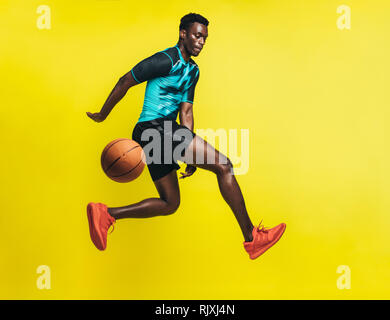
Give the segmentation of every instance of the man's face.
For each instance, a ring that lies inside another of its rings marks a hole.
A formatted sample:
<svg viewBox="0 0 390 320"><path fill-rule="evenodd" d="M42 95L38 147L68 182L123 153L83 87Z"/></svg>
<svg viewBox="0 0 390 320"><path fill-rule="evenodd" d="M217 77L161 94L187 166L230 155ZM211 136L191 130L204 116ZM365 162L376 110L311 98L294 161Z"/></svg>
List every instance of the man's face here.
<svg viewBox="0 0 390 320"><path fill-rule="evenodd" d="M197 22L191 24L187 31L184 29L180 31L180 36L186 49L190 54L192 56L198 56L202 49L205 44L208 34L207 26Z"/></svg>

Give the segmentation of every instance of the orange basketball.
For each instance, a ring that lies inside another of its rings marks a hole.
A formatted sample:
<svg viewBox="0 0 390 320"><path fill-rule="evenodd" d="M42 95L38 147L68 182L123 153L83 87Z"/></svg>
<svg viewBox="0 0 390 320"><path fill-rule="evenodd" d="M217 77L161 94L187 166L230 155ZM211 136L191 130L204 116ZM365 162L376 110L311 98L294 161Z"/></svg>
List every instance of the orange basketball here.
<svg viewBox="0 0 390 320"><path fill-rule="evenodd" d="M143 171L145 164L145 158L142 147L136 142L130 139L120 138L110 142L104 149L101 156L101 163L103 170L109 178L117 182L129 182L137 178Z"/></svg>

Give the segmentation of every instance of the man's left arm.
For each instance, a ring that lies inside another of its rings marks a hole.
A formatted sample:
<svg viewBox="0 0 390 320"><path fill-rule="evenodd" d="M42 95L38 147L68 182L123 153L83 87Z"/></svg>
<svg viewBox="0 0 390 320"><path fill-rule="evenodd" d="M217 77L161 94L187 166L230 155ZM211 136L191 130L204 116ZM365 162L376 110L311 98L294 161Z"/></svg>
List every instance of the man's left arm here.
<svg viewBox="0 0 390 320"><path fill-rule="evenodd" d="M179 120L180 118L180 124L186 127L192 131L193 131L194 127L193 110L193 104L188 102L181 102L180 107Z"/></svg>
<svg viewBox="0 0 390 320"><path fill-rule="evenodd" d="M192 131L194 131L193 105L195 89L197 83L199 78L199 70L194 81L190 88L184 93L182 100L180 104L180 110L179 117L181 125L186 127ZM180 172L182 176L180 178L190 177L196 170L195 166L188 164L186 168L185 173Z"/></svg>
<svg viewBox="0 0 390 320"><path fill-rule="evenodd" d="M180 123L181 125L186 127L192 131L193 131L194 126L193 111L193 104L188 102L181 102L180 107L180 111L179 115ZM187 165L185 172L180 172L181 176L180 179L191 176L196 170L196 167L192 165L188 164Z"/></svg>
<svg viewBox="0 0 390 320"><path fill-rule="evenodd" d="M193 109L193 104L195 92L195 88L197 83L199 79L199 69L194 80L192 84L188 89L183 95L180 105L180 115L179 113L180 124L187 127L188 128L189 128L192 132L194 128Z"/></svg>

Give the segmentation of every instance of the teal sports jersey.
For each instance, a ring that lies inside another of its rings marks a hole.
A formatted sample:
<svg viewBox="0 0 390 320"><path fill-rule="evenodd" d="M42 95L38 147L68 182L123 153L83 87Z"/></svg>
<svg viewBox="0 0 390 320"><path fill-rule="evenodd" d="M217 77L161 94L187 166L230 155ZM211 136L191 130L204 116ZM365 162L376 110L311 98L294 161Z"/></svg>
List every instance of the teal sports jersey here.
<svg viewBox="0 0 390 320"><path fill-rule="evenodd" d="M176 120L181 102L186 102L193 103L194 97L195 87L199 78L199 69L196 63L191 59L187 63L183 58L178 45L159 52L145 59L132 68L131 72L135 80L139 83L147 81L143 107L138 122L148 121L160 118L164 118Z"/></svg>

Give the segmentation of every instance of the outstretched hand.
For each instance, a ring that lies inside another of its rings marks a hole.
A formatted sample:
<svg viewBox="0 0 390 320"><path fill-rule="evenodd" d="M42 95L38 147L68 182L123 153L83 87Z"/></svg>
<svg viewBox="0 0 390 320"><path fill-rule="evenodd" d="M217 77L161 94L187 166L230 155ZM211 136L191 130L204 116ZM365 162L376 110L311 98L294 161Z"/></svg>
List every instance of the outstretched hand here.
<svg viewBox="0 0 390 320"><path fill-rule="evenodd" d="M99 112L96 113L86 112L87 116L93 120L97 122L101 122L105 120L105 117Z"/></svg>
<svg viewBox="0 0 390 320"><path fill-rule="evenodd" d="M186 169L184 173L182 172L179 173L182 175L179 179L181 179L191 176L195 172L197 168L196 167L191 165L187 165Z"/></svg>

